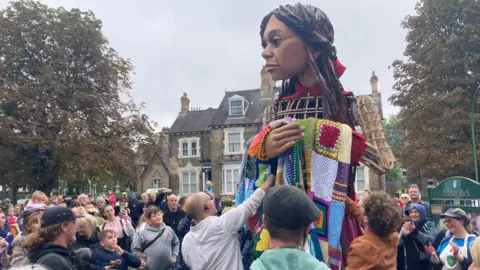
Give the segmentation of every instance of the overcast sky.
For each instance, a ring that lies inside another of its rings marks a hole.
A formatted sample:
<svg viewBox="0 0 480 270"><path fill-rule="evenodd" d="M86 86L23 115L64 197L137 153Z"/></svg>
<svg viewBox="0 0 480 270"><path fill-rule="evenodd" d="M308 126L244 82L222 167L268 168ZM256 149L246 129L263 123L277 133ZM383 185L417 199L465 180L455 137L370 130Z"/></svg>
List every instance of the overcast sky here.
<svg viewBox="0 0 480 270"><path fill-rule="evenodd" d="M191 101L191 107L205 108L218 106L226 89L231 90L251 89L260 87L260 68L264 62L260 55L262 50L259 35L259 26L263 16L281 4L293 4L297 1L259 0L188 0L42 0L41 2L54 7L77 8L84 10L92 10L103 22L103 31L113 48L117 50L122 57L130 58L134 66L135 74L132 79L134 83L132 92L136 102L146 102L146 113L161 126L171 126L180 109L180 98L183 92L187 92ZM405 32L401 27L401 21L407 14L413 14L416 0L319 0L301 2L315 5L323 9L329 17L335 29L335 43L339 58L348 69L342 79L345 88L357 94L368 94L371 90L369 81L372 71L376 71L379 81L379 89L382 93L384 114L390 115L399 111L386 100L392 93L393 77L389 67L395 59L403 58ZM9 0L0 0L0 8L5 8Z"/></svg>

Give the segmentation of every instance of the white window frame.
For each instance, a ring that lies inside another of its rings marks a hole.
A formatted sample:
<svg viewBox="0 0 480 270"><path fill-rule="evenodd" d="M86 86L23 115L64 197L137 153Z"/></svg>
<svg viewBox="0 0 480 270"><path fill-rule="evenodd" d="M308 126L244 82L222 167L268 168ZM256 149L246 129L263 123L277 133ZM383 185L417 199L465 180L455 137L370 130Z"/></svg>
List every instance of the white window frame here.
<svg viewBox="0 0 480 270"><path fill-rule="evenodd" d="M200 138L198 137L189 137L187 138L180 138L178 141L179 146L178 147L178 158L195 158L200 157L200 152L201 148L200 143ZM189 154L185 155L184 154L184 150L183 146L185 142L188 146L187 153ZM196 143L196 152L194 156L193 153L192 143Z"/></svg>
<svg viewBox="0 0 480 270"><path fill-rule="evenodd" d="M201 175L201 167L199 166L193 166L189 161L188 164L184 167L180 167L177 169L177 173L179 178L179 184L180 194L182 195L186 195L191 194L190 191L184 191L183 188L183 179L184 173L195 173L196 175L196 182L197 190L193 191L194 194L198 191L200 175Z"/></svg>
<svg viewBox="0 0 480 270"><path fill-rule="evenodd" d="M162 182L161 178L153 178L152 181L152 188L162 188L161 186Z"/></svg>
<svg viewBox="0 0 480 270"><path fill-rule="evenodd" d="M360 195L362 195L365 190L369 189L369 169L368 167L361 164L361 166L357 167L357 172L355 178L356 176L355 183L355 188L356 192ZM363 169L364 174L363 172L364 189L362 190L361 191L358 187L359 172L360 170L358 169Z"/></svg>
<svg viewBox="0 0 480 270"><path fill-rule="evenodd" d="M230 155L234 154L235 155L239 154L243 154L245 150L244 147L245 143L244 136L244 129L243 127L239 127L237 128L228 128L224 129L224 155ZM239 133L240 135L240 147L239 151L235 152L230 152L229 143L229 134L231 134L232 133Z"/></svg>
<svg viewBox="0 0 480 270"><path fill-rule="evenodd" d="M244 117L249 105L249 103L244 97L237 95L235 95L231 97L228 99L229 108L228 106L229 113L229 117ZM241 101L242 113L240 114L232 114L232 109L234 108L236 109L240 107L238 106L233 107L231 103L236 101Z"/></svg>
<svg viewBox="0 0 480 270"><path fill-rule="evenodd" d="M184 172L182 172L182 184L181 188L182 190L182 194L187 195L196 193L198 190L198 173L195 171L186 172L188 171ZM188 191L184 189L184 184L186 180L184 175L188 175L188 181L189 189ZM193 190L191 184L195 184L195 188ZM192 177L194 178L192 182Z"/></svg>
<svg viewBox="0 0 480 270"><path fill-rule="evenodd" d="M239 177L240 177L241 166L240 162L235 164L224 164L222 172L222 195L233 195L235 192L236 185L238 178ZM227 190L227 181L232 182L231 190ZM228 175L228 172L231 172L230 177L230 179L227 179ZM234 172L234 171L238 172L236 178Z"/></svg>

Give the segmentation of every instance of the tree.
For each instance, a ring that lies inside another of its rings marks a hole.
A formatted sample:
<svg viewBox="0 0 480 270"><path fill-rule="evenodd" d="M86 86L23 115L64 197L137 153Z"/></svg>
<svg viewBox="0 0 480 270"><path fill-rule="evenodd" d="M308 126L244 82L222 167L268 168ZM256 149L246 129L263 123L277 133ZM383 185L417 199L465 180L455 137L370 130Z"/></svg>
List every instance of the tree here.
<svg viewBox="0 0 480 270"><path fill-rule="evenodd" d="M391 99L392 103L401 108L399 116L401 126L406 132L404 149L399 154L404 166L410 169L422 170L430 177L444 178L448 176L459 175L470 177L474 175L469 114L473 93L480 83L480 20L480 0L421 0L416 7L416 15L407 16L402 25L408 30L405 54L406 60L402 61L398 60L393 63L395 83L394 88L395 92ZM480 117L477 106L475 117L477 138L480 133Z"/></svg>
<svg viewBox="0 0 480 270"><path fill-rule="evenodd" d="M95 183L118 177L133 177L135 173L134 163L135 147L142 143L155 143L154 126L145 114L141 113L142 106L135 105L130 96L132 67L130 61L123 58L112 48L102 33L102 23L91 11L83 12L77 9L51 8L38 2L28 0L14 1L0 12L0 137L11 145L17 145L24 151L31 151L35 166L27 166L25 173L31 178L36 179L36 188L49 192L56 186L60 177L69 177L77 179L88 179Z"/></svg>
<svg viewBox="0 0 480 270"><path fill-rule="evenodd" d="M404 147L404 142L403 142L405 134L404 131L400 125L398 117L396 115L392 115L383 122L384 133L388 143L392 150L395 154L399 151Z"/></svg>
<svg viewBox="0 0 480 270"><path fill-rule="evenodd" d="M403 179L402 168L400 164L401 163L396 162L394 167L391 169L387 170L385 177L386 180L389 181L402 181Z"/></svg>

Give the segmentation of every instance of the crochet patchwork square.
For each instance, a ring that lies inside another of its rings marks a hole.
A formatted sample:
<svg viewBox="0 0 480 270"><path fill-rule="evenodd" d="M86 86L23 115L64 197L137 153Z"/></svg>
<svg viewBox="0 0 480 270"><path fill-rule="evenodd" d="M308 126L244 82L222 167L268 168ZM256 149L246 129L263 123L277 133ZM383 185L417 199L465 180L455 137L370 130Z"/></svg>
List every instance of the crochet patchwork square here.
<svg viewBox="0 0 480 270"><path fill-rule="evenodd" d="M312 225L312 229L310 232L310 239L309 243L312 247L315 255L315 258L320 261L325 261L325 259L323 259L328 257L324 257L324 255L320 246L320 242L321 242L317 234L313 230L313 226L315 225ZM326 253L325 251L325 255L328 256L328 248Z"/></svg>
<svg viewBox="0 0 480 270"><path fill-rule="evenodd" d="M337 160L344 163L350 164L351 163L351 159L352 137L352 130L350 126L343 124L341 125L340 142L340 147L339 147Z"/></svg>
<svg viewBox="0 0 480 270"><path fill-rule="evenodd" d="M328 222L329 233L328 242L330 246L338 250L341 250L340 238L342 227L345 207L344 203L333 201L330 203L329 224Z"/></svg>
<svg viewBox="0 0 480 270"><path fill-rule="evenodd" d="M345 163L339 162L337 176L335 181L341 184L347 185L350 174L350 165Z"/></svg>
<svg viewBox="0 0 480 270"><path fill-rule="evenodd" d="M310 119L306 119L298 120L301 126L305 128L303 142L304 146L305 147L303 148L308 150L313 149L315 132L316 127L315 125L317 120L313 118L308 118Z"/></svg>
<svg viewBox="0 0 480 270"><path fill-rule="evenodd" d="M317 153L324 155L333 159L337 160L339 151L340 144L341 124L337 123L327 120L317 120L315 133L315 137L314 148Z"/></svg>
<svg viewBox="0 0 480 270"><path fill-rule="evenodd" d="M311 181L311 189L316 197L320 198L327 202L331 201L332 197L332 192L337 175L338 166L338 162L325 156L317 154L316 152L313 152L311 166L312 164Z"/></svg>
<svg viewBox="0 0 480 270"><path fill-rule="evenodd" d="M337 270L341 269L341 260L342 252L339 250L335 249L330 246L329 249L329 266L331 270Z"/></svg>
<svg viewBox="0 0 480 270"><path fill-rule="evenodd" d="M313 197L313 201L320 211L320 215L318 219L314 221L312 231L317 235L319 239L326 241L328 238L328 228L329 212L330 204L327 202L319 198Z"/></svg>

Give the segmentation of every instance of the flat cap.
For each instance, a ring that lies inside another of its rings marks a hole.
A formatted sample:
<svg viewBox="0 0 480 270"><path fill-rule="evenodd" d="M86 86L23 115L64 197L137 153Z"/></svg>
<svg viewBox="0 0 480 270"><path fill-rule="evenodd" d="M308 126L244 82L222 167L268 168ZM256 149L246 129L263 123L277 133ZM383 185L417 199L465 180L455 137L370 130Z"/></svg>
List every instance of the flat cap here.
<svg viewBox="0 0 480 270"><path fill-rule="evenodd" d="M289 229L293 230L309 224L319 218L320 214L320 210L307 195L305 192L298 188L290 185L279 185L269 189L263 199L263 204L264 216L268 223L279 228Z"/></svg>

